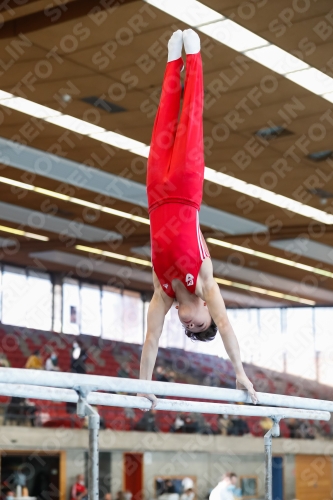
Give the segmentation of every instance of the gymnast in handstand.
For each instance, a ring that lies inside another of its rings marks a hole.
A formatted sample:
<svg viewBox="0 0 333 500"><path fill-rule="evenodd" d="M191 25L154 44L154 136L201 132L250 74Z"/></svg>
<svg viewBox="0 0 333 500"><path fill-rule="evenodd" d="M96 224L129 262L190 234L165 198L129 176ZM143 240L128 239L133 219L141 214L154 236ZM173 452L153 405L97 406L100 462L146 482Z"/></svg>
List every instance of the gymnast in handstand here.
<svg viewBox="0 0 333 500"><path fill-rule="evenodd" d="M161 96L153 130L147 170L147 190L151 229L151 247L153 270L154 293L149 306L147 322L147 332L141 358L140 379L151 380L158 350L159 339L162 332L165 316L175 301L180 321L185 329L185 334L192 339L205 342L213 340L218 330L235 371L237 388L248 390L254 404L258 400L252 384L245 373L241 360L238 342L227 315L225 305L218 286L213 276L213 268L209 252L199 226L199 213L202 197L204 174L203 131L203 78L199 36L191 29L183 31L177 30L171 37L168 44L168 60L164 77ZM178 121L181 93L180 73L183 67L183 61L181 56L183 43L186 54L186 73L183 105L179 123ZM156 397L152 394L141 394L152 401L152 408L156 407Z"/></svg>

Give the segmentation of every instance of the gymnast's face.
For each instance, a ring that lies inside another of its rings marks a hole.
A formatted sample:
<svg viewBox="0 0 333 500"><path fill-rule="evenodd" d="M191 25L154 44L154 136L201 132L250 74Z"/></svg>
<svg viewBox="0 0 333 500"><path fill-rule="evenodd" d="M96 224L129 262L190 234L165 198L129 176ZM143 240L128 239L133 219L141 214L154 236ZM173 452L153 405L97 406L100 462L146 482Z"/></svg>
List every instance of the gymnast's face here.
<svg viewBox="0 0 333 500"><path fill-rule="evenodd" d="M179 318L183 326L192 332L197 333L206 330L211 324L212 320L206 304L203 300L198 297L195 298L198 300L183 303L179 302L178 308L178 312Z"/></svg>

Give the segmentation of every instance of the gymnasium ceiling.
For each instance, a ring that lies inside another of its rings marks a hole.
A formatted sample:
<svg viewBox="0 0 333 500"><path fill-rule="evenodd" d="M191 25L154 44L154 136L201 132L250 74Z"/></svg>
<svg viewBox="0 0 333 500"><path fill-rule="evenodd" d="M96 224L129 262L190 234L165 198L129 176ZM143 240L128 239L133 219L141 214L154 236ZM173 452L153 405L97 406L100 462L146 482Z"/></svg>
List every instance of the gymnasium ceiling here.
<svg viewBox="0 0 333 500"><path fill-rule="evenodd" d="M130 152L6 106L0 93L0 161L0 246L2 263L35 267L74 276L152 293L151 267L82 251L86 247L149 261L149 225L88 207L89 202L148 219L145 197L146 158L142 151ZM173 30L189 28L188 24L143 1L100 2L75 0L50 4L50 0L9 1L1 9L0 46L1 90L96 125L148 146L165 66L167 41ZM204 130L207 167L331 214L333 207L332 158L314 162L307 155L333 149L333 103L201 32L205 90ZM223 295L228 305L255 306L333 304L333 278L303 268L309 266L333 272L333 229L331 225L260 200L256 197L206 180L201 225L204 236L301 264L301 268L226 247L209 244L216 276L220 278ZM331 0L261 0L249 2L234 0L203 0L205 5L329 76L333 73L333 14ZM281 125L286 131L270 140L259 138L256 131ZM28 232L45 240L6 232L5 228ZM76 198L76 202L52 196L46 190ZM290 300L285 294L307 301Z"/></svg>

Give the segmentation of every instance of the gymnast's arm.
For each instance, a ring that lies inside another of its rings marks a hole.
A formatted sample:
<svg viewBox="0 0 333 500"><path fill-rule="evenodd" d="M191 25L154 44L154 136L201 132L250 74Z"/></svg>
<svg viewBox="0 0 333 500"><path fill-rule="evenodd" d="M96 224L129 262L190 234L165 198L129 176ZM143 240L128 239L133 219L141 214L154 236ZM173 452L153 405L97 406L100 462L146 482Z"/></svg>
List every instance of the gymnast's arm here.
<svg viewBox="0 0 333 500"><path fill-rule="evenodd" d="M213 267L210 259L205 259L204 263L200 271L202 298L206 303L212 318L217 326L228 355L233 365L236 375L237 389L247 389L254 404L258 402L257 396L252 384L245 373L241 359L239 345L235 334L228 318L224 302L218 286L213 276Z"/></svg>
<svg viewBox="0 0 333 500"><path fill-rule="evenodd" d="M147 318L147 331L141 357L140 370L140 379L147 380L151 380L158 350L158 346L163 327L165 316L171 307L173 299L165 294L154 272L153 271L154 289L154 294L150 303L149 306ZM157 402L156 397L152 394L143 394L141 393L137 396L144 396L152 401L152 409L156 407Z"/></svg>

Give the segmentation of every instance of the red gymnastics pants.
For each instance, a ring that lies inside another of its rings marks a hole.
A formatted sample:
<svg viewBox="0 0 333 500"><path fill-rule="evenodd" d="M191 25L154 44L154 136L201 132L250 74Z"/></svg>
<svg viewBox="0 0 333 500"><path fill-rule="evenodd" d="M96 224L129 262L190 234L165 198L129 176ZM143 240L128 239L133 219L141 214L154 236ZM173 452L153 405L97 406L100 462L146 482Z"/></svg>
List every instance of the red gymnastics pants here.
<svg viewBox="0 0 333 500"><path fill-rule="evenodd" d="M198 210L201 206L204 174L203 131L202 115L203 111L203 79L201 53L186 55L186 77L182 112L178 123L181 93L180 73L183 63L181 58L167 63L159 106L154 124L147 169L147 191L149 212L153 211L156 207L165 203L179 203L190 205Z"/></svg>

